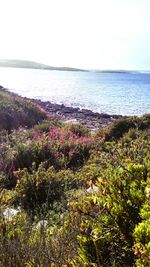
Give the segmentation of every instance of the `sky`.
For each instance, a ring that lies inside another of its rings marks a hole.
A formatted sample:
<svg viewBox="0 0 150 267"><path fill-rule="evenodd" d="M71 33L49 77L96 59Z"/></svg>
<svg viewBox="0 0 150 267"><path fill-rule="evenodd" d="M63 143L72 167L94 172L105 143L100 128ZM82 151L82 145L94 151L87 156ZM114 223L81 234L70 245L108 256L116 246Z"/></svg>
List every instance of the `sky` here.
<svg viewBox="0 0 150 267"><path fill-rule="evenodd" d="M80 68L97 69L125 69L150 70L150 0L0 0L0 59L19 59L30 60L55 66L67 66Z"/></svg>

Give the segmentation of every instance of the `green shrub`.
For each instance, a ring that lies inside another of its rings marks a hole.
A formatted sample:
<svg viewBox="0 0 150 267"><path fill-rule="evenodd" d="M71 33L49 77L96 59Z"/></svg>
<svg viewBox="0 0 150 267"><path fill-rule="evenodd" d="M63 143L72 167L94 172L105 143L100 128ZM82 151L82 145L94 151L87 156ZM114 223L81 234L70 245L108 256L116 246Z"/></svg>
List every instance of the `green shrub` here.
<svg viewBox="0 0 150 267"><path fill-rule="evenodd" d="M4 129L8 131L9 132L13 129L18 128L21 126L31 127L45 119L47 118L46 114L30 101L28 101L22 98L12 94L2 89L0 89L0 131Z"/></svg>
<svg viewBox="0 0 150 267"><path fill-rule="evenodd" d="M54 171L53 167L51 167L46 170L41 164L36 172L33 167L32 173L30 173L25 169L17 171L16 174L18 180L15 189L14 203L16 203L26 210L30 213L38 213L40 209L41 211L42 205L46 212L51 208L52 210L55 202L59 203L60 202L62 206L66 204L66 192L78 186L77 182L74 178L72 171L62 171L58 172Z"/></svg>
<svg viewBox="0 0 150 267"><path fill-rule="evenodd" d="M115 121L112 126L110 126L108 133L106 135L106 140L118 139L122 137L125 133L129 131L129 129L134 128L135 128L135 124L134 121L132 121L128 119L120 119L116 121Z"/></svg>
<svg viewBox="0 0 150 267"><path fill-rule="evenodd" d="M140 214L142 221L138 224L136 226L133 235L134 241L134 245L133 249L136 256L137 257L136 264L137 267L148 267L150 263L150 175L149 178L147 185L145 189L145 202L141 209Z"/></svg>
<svg viewBox="0 0 150 267"><path fill-rule="evenodd" d="M142 131L146 129L150 129L150 115L148 114L146 115L141 116L143 117L134 117L122 118L117 120L109 127L108 128L106 132L106 129L104 133L105 135L105 140L108 141L115 139L115 140L121 138L126 133L130 130L133 129L142 130Z"/></svg>
<svg viewBox="0 0 150 267"><path fill-rule="evenodd" d="M48 120L44 120L43 122L39 124L34 126L34 131L36 132L40 132L40 133L44 132L46 133L50 131L50 129L55 128L53 127L57 127L62 128L60 127L64 126L62 122L57 119L53 119L49 121Z"/></svg>
<svg viewBox="0 0 150 267"><path fill-rule="evenodd" d="M150 173L149 164L150 152L149 139L150 135L145 135L147 131L143 132L137 131L136 139L123 137L119 142L104 142L98 150L93 152L88 162L83 168L79 174L79 179L83 181L92 181L91 186L91 191L77 197L73 197L70 203L71 215L74 220L74 224L80 231L78 238L79 244L78 252L74 259L76 263L72 266L97 266L135 266L135 262L138 266L146 267L149 259L149 249L146 237L149 238L148 229L144 226L147 223L142 223L142 218L148 219L149 201L147 197L149 194L149 181ZM142 234L144 239L138 235L138 224L143 230ZM99 189L95 191L93 186L93 192L92 187L95 182ZM145 265L138 265L142 262L145 262ZM141 252L139 255L137 251Z"/></svg>
<svg viewBox="0 0 150 267"><path fill-rule="evenodd" d="M85 137L89 136L90 131L89 130L89 129L79 124L69 124L71 125L66 125L65 128L70 131L76 136L80 137L83 136L81 137L87 136Z"/></svg>

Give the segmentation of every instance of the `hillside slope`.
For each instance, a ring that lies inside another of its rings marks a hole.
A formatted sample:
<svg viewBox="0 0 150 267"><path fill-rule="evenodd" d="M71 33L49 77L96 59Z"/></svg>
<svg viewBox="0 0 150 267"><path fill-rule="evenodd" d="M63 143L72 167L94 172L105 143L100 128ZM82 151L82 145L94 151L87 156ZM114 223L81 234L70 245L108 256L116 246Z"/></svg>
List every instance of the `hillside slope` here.
<svg viewBox="0 0 150 267"><path fill-rule="evenodd" d="M2 87L0 87L0 130L4 129L10 131L19 127L22 126L30 127L40 122L44 119L46 118L46 114L43 112L35 105L29 101L25 100L22 98L8 92Z"/></svg>

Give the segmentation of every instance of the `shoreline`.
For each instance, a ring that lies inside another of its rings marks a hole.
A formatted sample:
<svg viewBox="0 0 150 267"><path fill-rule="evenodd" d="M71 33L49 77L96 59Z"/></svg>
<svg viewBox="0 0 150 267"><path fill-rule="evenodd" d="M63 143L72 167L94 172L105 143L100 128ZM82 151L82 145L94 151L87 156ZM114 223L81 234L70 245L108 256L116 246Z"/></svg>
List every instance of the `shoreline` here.
<svg viewBox="0 0 150 267"><path fill-rule="evenodd" d="M24 99L33 103L46 113L48 118L51 119L57 119L67 124L80 124L86 127L92 131L93 131L106 127L116 120L116 119L125 117L127 116L117 115L111 115L106 113L102 113L94 112L91 110L87 109L83 109L67 106L63 104L52 103L49 101L43 101L39 99L34 99L22 96L17 94L2 86L0 86L0 89L8 91L10 94L22 99Z"/></svg>
<svg viewBox="0 0 150 267"><path fill-rule="evenodd" d="M31 101L38 106L47 113L49 118L58 119L64 123L69 124L80 124L86 127L92 131L94 131L105 127L112 123L114 121L119 118L125 117L126 116L118 115L111 115L104 113L93 112L92 110L86 109L75 108L73 107L63 105L65 104L60 104L52 103L49 101L43 101L39 99L30 99L25 97L25 99L26 99Z"/></svg>

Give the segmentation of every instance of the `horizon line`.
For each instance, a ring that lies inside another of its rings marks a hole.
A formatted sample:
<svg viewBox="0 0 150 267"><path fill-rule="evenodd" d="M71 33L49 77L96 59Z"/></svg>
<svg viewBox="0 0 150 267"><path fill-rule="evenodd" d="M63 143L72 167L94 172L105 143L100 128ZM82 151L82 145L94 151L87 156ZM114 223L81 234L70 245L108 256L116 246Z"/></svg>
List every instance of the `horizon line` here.
<svg viewBox="0 0 150 267"><path fill-rule="evenodd" d="M109 72L150 72L150 69L137 69L135 68L136 69L120 68L90 68L76 67L65 65L49 65L49 64L38 61L35 61L31 59L30 60L26 59L13 59L15 58L7 59L2 59L1 57L0 61L22 61L35 63L47 66L47 67L64 68L68 68L81 69L85 71L92 71Z"/></svg>

